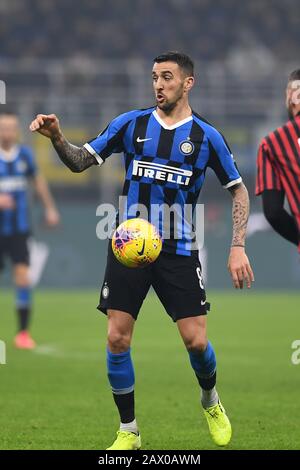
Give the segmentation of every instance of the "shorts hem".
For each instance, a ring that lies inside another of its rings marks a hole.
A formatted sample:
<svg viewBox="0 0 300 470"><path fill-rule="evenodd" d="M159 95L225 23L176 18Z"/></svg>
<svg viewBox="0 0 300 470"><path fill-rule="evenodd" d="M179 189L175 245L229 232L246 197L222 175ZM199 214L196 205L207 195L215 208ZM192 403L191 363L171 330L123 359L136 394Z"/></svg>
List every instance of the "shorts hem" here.
<svg viewBox="0 0 300 470"><path fill-rule="evenodd" d="M125 312L132 316L134 320L137 320L138 314L140 312L131 312L129 311L130 309L119 306L112 306L104 307L100 304L95 308L107 316L107 310L109 309L113 310L117 310Z"/></svg>
<svg viewBox="0 0 300 470"><path fill-rule="evenodd" d="M174 317L169 314L171 317L173 321L174 322L178 322L176 321L181 320L187 318L202 316L206 316L208 312L206 310L198 313L192 314L188 314Z"/></svg>
<svg viewBox="0 0 300 470"><path fill-rule="evenodd" d="M182 314L174 315L174 311L173 314L173 315L167 311L168 314L172 319L175 323L178 319L179 320L192 317L202 316L207 315L209 310L210 310L210 304L211 303L207 302L206 303L200 310L200 312L198 309L198 313L190 314Z"/></svg>

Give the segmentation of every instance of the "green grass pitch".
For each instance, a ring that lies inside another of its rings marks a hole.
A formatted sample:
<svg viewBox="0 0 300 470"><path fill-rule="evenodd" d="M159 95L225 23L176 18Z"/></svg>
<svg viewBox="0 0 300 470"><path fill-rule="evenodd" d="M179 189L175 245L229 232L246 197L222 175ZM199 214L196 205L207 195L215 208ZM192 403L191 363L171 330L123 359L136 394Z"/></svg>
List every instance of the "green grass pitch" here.
<svg viewBox="0 0 300 470"><path fill-rule="evenodd" d="M0 338L7 344L7 365L0 365L0 449L105 449L113 441L119 423L106 376L105 354L106 342L106 317L95 310L98 293L86 291L78 292L37 292L35 296L35 311L32 332L39 345L36 352L16 351L11 344L15 331L15 318L13 310L13 292L0 292ZM300 408L299 404L300 366L291 363L292 350L291 345L295 339L300 339L299 314L300 295L289 293L275 293L235 292L230 293L212 292L209 297L213 308L209 316L209 336L216 350L218 365L218 390L233 425L233 437L228 449L300 449ZM169 319L154 294L149 294L136 325L132 351L136 375L136 413L141 432L143 449L216 449L209 436L206 423L199 405L199 390L175 324Z"/></svg>

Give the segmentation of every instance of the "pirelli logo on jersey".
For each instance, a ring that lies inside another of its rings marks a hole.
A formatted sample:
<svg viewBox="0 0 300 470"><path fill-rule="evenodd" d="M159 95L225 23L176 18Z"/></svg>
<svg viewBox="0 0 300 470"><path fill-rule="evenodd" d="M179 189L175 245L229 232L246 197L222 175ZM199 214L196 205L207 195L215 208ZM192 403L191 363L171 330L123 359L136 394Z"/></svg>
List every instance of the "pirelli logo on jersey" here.
<svg viewBox="0 0 300 470"><path fill-rule="evenodd" d="M154 179L186 186L189 184L191 177L193 173L192 171L166 165L151 162L147 162L140 160L134 160L133 164L133 168L132 175Z"/></svg>
<svg viewBox="0 0 300 470"><path fill-rule="evenodd" d="M4 177L0 178L0 190L1 192L5 192L22 191L27 189L27 183L26 178L25 178L21 176L7 176L9 177Z"/></svg>

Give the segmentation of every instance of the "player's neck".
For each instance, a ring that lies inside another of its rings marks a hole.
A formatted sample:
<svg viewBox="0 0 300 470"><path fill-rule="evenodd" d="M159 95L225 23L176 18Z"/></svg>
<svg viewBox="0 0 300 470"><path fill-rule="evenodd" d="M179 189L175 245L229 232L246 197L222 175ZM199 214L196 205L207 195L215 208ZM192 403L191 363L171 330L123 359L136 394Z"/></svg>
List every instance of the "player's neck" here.
<svg viewBox="0 0 300 470"><path fill-rule="evenodd" d="M192 114L192 110L188 102L177 106L169 112L164 111L158 107L156 109L157 115L163 120L166 125L171 126L191 116Z"/></svg>
<svg viewBox="0 0 300 470"><path fill-rule="evenodd" d="M17 144L13 144L8 146L0 144L0 152L3 157L8 160L9 160L15 155L16 151Z"/></svg>

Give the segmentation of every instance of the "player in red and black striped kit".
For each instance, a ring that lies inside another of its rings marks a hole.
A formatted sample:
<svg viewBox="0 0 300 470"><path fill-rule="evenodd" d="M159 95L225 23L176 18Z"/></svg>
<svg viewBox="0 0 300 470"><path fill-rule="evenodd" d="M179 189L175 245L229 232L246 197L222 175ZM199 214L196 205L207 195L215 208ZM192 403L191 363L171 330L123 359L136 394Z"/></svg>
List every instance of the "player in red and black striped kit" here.
<svg viewBox="0 0 300 470"><path fill-rule="evenodd" d="M290 74L288 81L286 92L286 106L288 111L289 119L285 124L267 135L261 142L258 153L257 162L256 196L262 194L263 206L264 213L268 221L274 229L283 237L297 246L300 253L300 68ZM285 209L283 204L286 196L291 211L290 215Z"/></svg>

